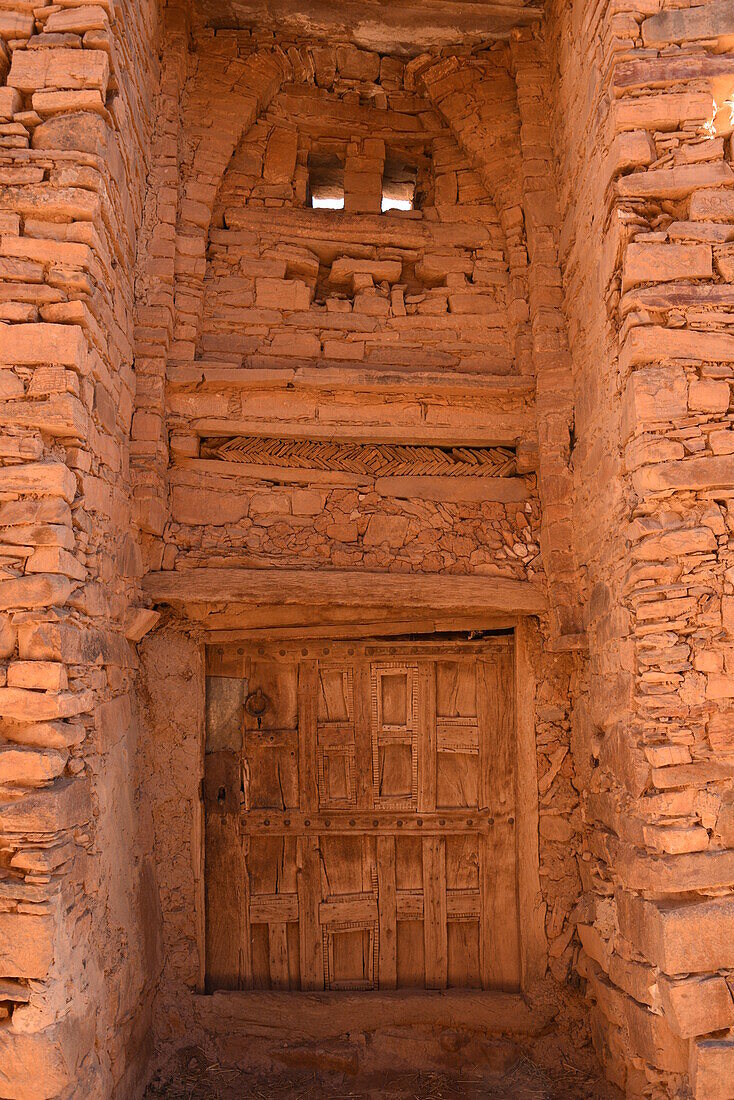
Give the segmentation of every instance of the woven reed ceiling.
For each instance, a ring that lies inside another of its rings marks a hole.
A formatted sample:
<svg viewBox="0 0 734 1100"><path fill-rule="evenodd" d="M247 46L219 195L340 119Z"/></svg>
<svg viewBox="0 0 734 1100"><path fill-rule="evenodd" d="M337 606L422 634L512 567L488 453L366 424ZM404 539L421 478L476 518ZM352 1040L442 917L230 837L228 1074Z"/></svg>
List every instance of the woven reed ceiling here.
<svg viewBox="0 0 734 1100"><path fill-rule="evenodd" d="M411 55L433 46L458 45L507 36L514 27L535 23L542 17L542 0L366 0L199 0L200 14L207 24L218 29L257 27L307 39L325 39L333 41L351 41L364 48Z"/></svg>

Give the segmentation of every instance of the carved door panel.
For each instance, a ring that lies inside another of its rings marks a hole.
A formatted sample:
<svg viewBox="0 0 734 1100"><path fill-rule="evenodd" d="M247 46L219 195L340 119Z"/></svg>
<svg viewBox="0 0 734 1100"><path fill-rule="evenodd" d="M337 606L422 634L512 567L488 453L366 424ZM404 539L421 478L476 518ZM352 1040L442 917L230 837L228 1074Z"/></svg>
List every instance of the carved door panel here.
<svg viewBox="0 0 734 1100"><path fill-rule="evenodd" d="M377 644L284 646L265 653L210 654L212 682L224 673L239 682L241 733L239 755L229 753L230 783L241 788L229 804L230 828L236 831L235 889L242 915L233 931L244 943L225 947L207 935L208 971L222 989L222 959L237 960L238 972L223 983L230 988L336 990L480 988L514 990L520 988L514 820L514 727L512 649L506 637L479 644ZM226 888L226 876L217 870L219 884L207 883L208 911ZM215 819L211 836L219 838L221 812L209 794L207 817ZM216 751L207 755L207 774L214 774L215 764ZM213 866L218 870L223 861L212 851ZM215 913L208 912L208 928L217 924Z"/></svg>

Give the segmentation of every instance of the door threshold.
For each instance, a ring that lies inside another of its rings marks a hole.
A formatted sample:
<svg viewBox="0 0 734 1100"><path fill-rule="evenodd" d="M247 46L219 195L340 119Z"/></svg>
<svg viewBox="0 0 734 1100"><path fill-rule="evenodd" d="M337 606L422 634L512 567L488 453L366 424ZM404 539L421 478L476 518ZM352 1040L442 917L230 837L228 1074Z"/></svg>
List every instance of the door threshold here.
<svg viewBox="0 0 734 1100"><path fill-rule="evenodd" d="M543 1032L556 1014L545 1006L531 1006L520 993L474 990L452 990L432 991L405 989L404 990L355 992L219 991L209 995L195 994L196 1009L202 1024L215 1030L224 1029L231 1035L259 1037L286 1041L335 1039L355 1033L374 1032L385 1028L406 1027L450 1028L485 1034L533 1037Z"/></svg>

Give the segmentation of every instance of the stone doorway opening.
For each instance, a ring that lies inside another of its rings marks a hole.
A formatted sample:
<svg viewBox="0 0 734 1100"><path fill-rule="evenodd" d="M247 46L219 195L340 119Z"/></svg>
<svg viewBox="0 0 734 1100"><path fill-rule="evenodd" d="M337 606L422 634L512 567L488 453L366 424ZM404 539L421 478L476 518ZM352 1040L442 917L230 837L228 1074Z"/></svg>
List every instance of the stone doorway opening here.
<svg viewBox="0 0 734 1100"><path fill-rule="evenodd" d="M573 990L548 978L559 951L547 934L546 883L559 866L548 858L541 823L561 807L544 778L550 701L559 690L554 666L542 652L534 616L503 611L435 610L441 577L428 595L416 591L414 578L401 578L403 607L412 597L419 608L409 623L389 608L382 617L369 609L358 583L342 590L359 603L322 624L306 626L301 583L291 610L287 575L280 577L281 610L300 622L266 628L261 607L227 604L228 623L210 619L218 610L193 583L175 590L177 614L144 646L145 712L159 873L166 963L160 986L161 1056L151 1095L198 1097L345 1095L496 1095L519 1098L600 1096L585 1011ZM388 597L383 583L373 585L372 599ZM258 588L262 602L269 578L260 574Z"/></svg>
<svg viewBox="0 0 734 1100"><path fill-rule="evenodd" d="M552 1021L559 1011L558 990L543 989L547 946L538 895L538 783L536 767L536 661L532 621L522 617L484 630L460 631L458 622L426 634L324 627L317 638L289 631L178 641L158 645L155 674L167 676L167 653L185 684L195 686L198 735L186 713L174 716L178 729L191 738L191 770L199 744L200 792L194 803L197 935L187 943L199 966L198 993L170 997L171 1054L151 1088L150 1096L425 1096L584 1097L605 1095L586 1041L586 1019L570 995L560 1033ZM169 738L180 752L180 735Z"/></svg>

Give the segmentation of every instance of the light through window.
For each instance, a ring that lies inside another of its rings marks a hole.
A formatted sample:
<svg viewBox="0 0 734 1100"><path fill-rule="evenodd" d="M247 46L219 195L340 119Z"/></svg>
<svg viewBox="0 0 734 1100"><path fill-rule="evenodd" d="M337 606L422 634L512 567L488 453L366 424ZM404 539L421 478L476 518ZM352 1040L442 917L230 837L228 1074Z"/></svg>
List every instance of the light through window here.
<svg viewBox="0 0 734 1100"><path fill-rule="evenodd" d="M309 199L312 209L343 210L345 205L344 186L344 168L343 159L336 153L331 151L315 150L310 154L308 163L309 181Z"/></svg>
<svg viewBox="0 0 734 1100"><path fill-rule="evenodd" d="M395 154L389 154L385 162L383 174L381 208L383 212L392 211L409 211L415 209L417 175L417 170L415 164L409 162L404 158Z"/></svg>
<svg viewBox="0 0 734 1100"><path fill-rule="evenodd" d="M314 209L344 210L345 201L343 193L340 195L318 195L312 193L311 200L311 204Z"/></svg>
<svg viewBox="0 0 734 1100"><path fill-rule="evenodd" d="M394 209L399 210L410 210L414 207L412 198L400 198L387 195L383 192L381 207L383 212Z"/></svg>

